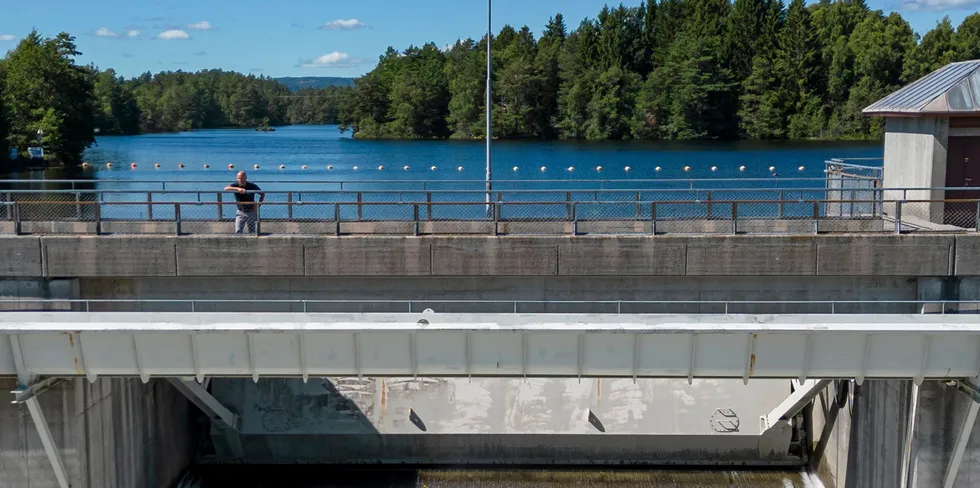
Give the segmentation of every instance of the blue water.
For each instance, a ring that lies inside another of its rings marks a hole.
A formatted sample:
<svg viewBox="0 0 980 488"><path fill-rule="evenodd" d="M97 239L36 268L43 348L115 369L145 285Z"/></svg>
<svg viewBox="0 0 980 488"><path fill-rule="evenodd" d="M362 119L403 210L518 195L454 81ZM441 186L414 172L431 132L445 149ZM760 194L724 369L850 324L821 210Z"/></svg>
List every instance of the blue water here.
<svg viewBox="0 0 980 488"><path fill-rule="evenodd" d="M88 167L71 174L53 171L13 175L17 178L75 178L91 181L67 188L115 191L101 196L103 202L146 201L146 191L169 190L152 198L159 202L215 202L218 193L242 169L265 190L275 192L268 195L267 202L301 201L310 206L294 206L293 218L333 218L338 208L322 202L356 202L360 191L362 201L375 204L363 207L360 219L413 219L411 202L470 202L463 207L436 206L426 209L431 218L476 218L483 213L485 178L485 144L471 141L356 141L338 131L336 126L291 126L269 134L247 130L207 130L172 134L102 137L84 155ZM824 162L831 158L881 158L883 150L881 143L643 142L498 141L493 144L492 187L508 205L502 205L501 215L549 216L567 213L566 205L517 205L512 202L565 201L568 195L575 201L626 202L756 199L820 199L824 194L790 190L824 188ZM583 204L576 209L578 217L618 215L641 217L652 213L648 206ZM106 205L102 218L146 218L147 206ZM217 214L216 206L189 205L182 209L182 218L205 218ZM174 219L173 205L153 205L153 219ZM286 205L268 205L263 211L266 218L286 218ZM356 205L341 205L342 218L356 217ZM682 212L706 213L705 205L690 206ZM715 213L730 213L730 206L715 205ZM812 214L812 208L802 206L792 213ZM222 214L232 216L235 210L229 205ZM786 193L762 190L782 188Z"/></svg>

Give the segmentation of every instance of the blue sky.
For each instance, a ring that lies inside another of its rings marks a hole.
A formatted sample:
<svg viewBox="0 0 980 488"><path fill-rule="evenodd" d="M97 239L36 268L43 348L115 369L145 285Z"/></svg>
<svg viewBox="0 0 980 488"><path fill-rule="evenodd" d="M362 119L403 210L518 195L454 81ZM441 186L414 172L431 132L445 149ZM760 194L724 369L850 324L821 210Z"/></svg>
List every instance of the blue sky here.
<svg viewBox="0 0 980 488"><path fill-rule="evenodd" d="M276 76L358 76L370 70L389 44L399 49L429 41L445 45L460 38L481 36L486 29L486 2L482 0L434 0L414 1L392 0L292 0L273 2L266 0L49 0L34 2L17 2L17 8L4 8L0 20L0 53L12 48L34 26L47 36L64 30L76 36L82 63L94 63L103 68L115 67L120 74L131 77L145 71L190 70L216 68ZM539 34L550 16L561 11L571 29L583 18L594 16L606 2L601 0L494 0L494 30L507 23L517 26L527 25ZM933 27L946 14L955 24L980 7L980 0L868 0L872 9L898 10L921 35ZM626 5L636 5L640 0L625 0Z"/></svg>

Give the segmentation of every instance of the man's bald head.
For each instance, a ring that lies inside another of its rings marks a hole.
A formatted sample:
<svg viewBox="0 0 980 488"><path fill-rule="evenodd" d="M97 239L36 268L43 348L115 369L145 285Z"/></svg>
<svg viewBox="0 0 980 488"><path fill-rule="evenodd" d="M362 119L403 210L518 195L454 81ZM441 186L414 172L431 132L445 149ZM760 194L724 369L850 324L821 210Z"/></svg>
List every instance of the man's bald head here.
<svg viewBox="0 0 980 488"><path fill-rule="evenodd" d="M247 180L247 175L245 171L239 171L237 175L237 180L239 184L245 184Z"/></svg>

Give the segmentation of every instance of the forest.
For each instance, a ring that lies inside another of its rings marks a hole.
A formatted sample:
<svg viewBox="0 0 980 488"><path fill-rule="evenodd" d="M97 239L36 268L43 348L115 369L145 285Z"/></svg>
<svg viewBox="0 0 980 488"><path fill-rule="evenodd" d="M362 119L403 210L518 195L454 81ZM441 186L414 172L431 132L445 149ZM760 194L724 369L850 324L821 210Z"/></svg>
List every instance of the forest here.
<svg viewBox="0 0 980 488"><path fill-rule="evenodd" d="M801 0L794 0L787 6L778 0L648 0L635 7L604 7L594 19L585 19L572 30L560 14L552 17L539 38L528 28L503 27L492 41L493 136L501 138L568 139L861 139L881 137L883 119L863 117L860 110L887 94L950 62L980 58L980 13L973 13L955 28L946 18L920 39L900 14L870 10L863 0L823 0L808 6ZM373 71L356 80L352 100L340 112L341 126L359 138L471 139L485 137L485 38L461 40L445 50L431 43L398 51L389 48Z"/></svg>
<svg viewBox="0 0 980 488"><path fill-rule="evenodd" d="M571 30L560 13L550 19L539 37L528 27L504 26L492 39L493 136L506 139L662 140L699 139L864 139L881 137L883 120L861 116L861 110L884 95L950 62L980 58L980 13L971 14L957 27L945 18L921 38L899 14L870 9L862 0L822 0L807 6L803 0L794 0L787 6L780 0L645 0L635 7L606 7ZM111 69L78 65L75 38L65 32L46 39L35 30L0 60L0 160L8 155L8 147L22 154L39 140L52 158L68 164L77 163L96 135L125 135L210 128L300 124L336 124L361 139L475 139L485 137L486 38L461 40L442 48L433 43L384 52L375 68L349 85L293 90L273 78L219 70L163 72L124 78Z"/></svg>

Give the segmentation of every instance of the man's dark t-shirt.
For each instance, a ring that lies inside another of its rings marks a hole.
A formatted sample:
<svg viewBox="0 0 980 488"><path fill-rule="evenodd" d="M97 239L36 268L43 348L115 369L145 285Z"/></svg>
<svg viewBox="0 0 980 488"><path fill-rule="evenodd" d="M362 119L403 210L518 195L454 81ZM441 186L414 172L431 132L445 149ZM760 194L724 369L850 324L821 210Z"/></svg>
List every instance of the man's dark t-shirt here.
<svg viewBox="0 0 980 488"><path fill-rule="evenodd" d="M244 189L249 193L233 193L238 204L238 210L245 212L252 213L256 210L255 205L243 205L243 202L255 202L255 192L261 191L260 187L251 182L245 182ZM237 181L228 186L236 188L244 188Z"/></svg>

